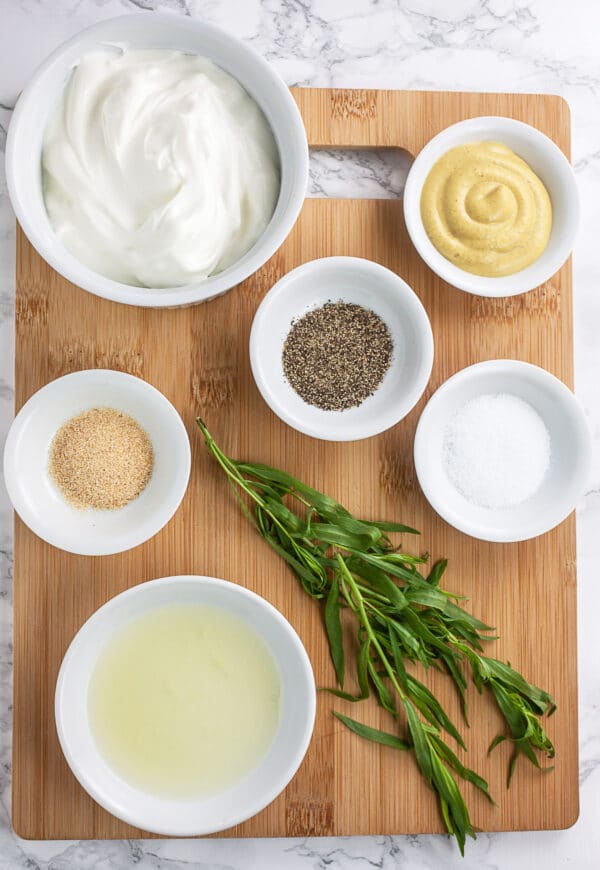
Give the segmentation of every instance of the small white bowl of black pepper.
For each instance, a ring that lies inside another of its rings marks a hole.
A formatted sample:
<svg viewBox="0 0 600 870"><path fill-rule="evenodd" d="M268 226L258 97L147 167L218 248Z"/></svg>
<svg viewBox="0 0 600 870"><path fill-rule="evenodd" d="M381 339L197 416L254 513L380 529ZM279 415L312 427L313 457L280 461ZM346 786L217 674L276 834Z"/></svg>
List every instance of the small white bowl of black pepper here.
<svg viewBox="0 0 600 870"><path fill-rule="evenodd" d="M418 297L405 281L392 271L369 260L351 257L329 257L308 262L286 274L265 296L255 315L250 336L250 359L255 382L267 405L288 425L309 436L330 441L355 441L376 435L395 425L411 411L423 393L430 377L433 360L433 338L428 316Z"/></svg>

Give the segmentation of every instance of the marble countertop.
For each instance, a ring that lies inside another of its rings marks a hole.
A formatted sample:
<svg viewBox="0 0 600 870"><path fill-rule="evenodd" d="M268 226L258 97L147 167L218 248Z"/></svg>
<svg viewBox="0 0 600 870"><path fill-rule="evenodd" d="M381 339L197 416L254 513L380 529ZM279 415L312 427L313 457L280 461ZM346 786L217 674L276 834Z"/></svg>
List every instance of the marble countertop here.
<svg viewBox="0 0 600 870"><path fill-rule="evenodd" d="M4 157L5 133L15 101L36 65L64 39L99 19L129 12L165 9L211 21L245 40L270 61L289 85L545 92L562 94L572 106L573 158L582 197L582 225L574 256L576 392L589 418L595 449L592 480L578 511L580 773L581 817L568 831L479 835L462 860L453 844L443 835L280 840L217 840L34 842L16 838L10 827L11 694L12 514L4 489L0 486L0 869L97 870L211 868L222 870L321 870L382 868L493 868L527 870L570 867L579 870L600 867L600 673L596 614L600 606L596 567L600 556L600 404L597 385L600 377L600 261L597 256L600 221L600 70L598 63L599 4L593 0L569 0L568 4L541 0L163 0L0 0L0 160ZM381 154L352 161L324 153L311 162L312 195L398 195L406 166L389 163ZM4 438L13 415L15 224L2 172L0 180L0 433Z"/></svg>

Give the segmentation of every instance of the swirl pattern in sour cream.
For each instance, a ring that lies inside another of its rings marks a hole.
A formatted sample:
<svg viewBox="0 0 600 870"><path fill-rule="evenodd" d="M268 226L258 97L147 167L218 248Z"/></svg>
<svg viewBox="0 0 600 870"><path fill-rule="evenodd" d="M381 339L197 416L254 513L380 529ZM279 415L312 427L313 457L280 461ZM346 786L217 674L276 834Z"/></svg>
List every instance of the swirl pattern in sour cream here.
<svg viewBox="0 0 600 870"><path fill-rule="evenodd" d="M92 270L115 281L152 288L173 287L200 281L233 265L250 249L269 223L276 205L280 183L278 153L273 134L263 113L238 81L204 57L163 50L92 51L80 60L57 107L51 113L44 136L42 160L44 198L51 225L69 251Z"/></svg>

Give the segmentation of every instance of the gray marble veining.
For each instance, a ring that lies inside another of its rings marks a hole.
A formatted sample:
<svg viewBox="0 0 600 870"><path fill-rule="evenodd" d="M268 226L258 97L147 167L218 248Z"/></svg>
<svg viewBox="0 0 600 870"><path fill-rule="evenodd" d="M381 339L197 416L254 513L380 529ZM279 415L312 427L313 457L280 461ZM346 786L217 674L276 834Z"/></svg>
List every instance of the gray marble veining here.
<svg viewBox="0 0 600 870"><path fill-rule="evenodd" d="M593 0L557 3L547 0L167 0L0 0L0 157L3 161L5 133L16 98L36 65L62 40L95 20L137 10L149 15L155 8L203 18L225 28L250 43L272 63L289 84L324 86L471 89L561 93L569 101L572 113L574 162L582 195L582 224L574 259L576 364L576 390L588 416L594 439L594 469L588 492L578 513L581 817L570 831L480 835L462 861L447 837L374 837L289 840L122 841L108 842L24 842L10 830L11 626L12 516L5 492L0 491L0 870L119 870L136 867L145 870L197 868L208 870L347 870L403 868L433 870L439 868L537 870L568 867L583 870L600 867L600 677L596 618L600 605L596 566L600 557L600 404L597 387L600 376L600 263L597 256L600 215L600 69L597 46L600 29L600 5ZM348 158L322 151L311 158L312 195L397 196L401 192L406 166L378 155ZM0 178L0 433L4 437L13 415L14 303L14 222L3 173Z"/></svg>

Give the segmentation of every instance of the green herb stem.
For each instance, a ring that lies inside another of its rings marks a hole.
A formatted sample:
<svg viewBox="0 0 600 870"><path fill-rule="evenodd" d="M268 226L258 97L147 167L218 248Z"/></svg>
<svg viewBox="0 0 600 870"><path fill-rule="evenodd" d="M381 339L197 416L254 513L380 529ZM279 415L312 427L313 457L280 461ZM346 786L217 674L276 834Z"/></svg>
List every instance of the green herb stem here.
<svg viewBox="0 0 600 870"><path fill-rule="evenodd" d="M508 664L483 655L483 644L494 638L489 627L458 604L462 597L441 588L440 581L448 563L444 559L435 563L426 577L418 569L428 558L402 552L391 543L389 533L419 534L405 524L359 520L332 498L308 486L286 472L266 465L232 460L219 448L201 419L196 420L210 452L225 473L245 514L269 545L286 561L310 597L324 602L324 622L338 686L330 691L344 701L363 701L373 692L379 704L394 717L396 728L402 711L407 726L403 736L376 729L336 712L334 716L355 734L385 746L413 752L422 775L437 795L441 816L463 853L466 836L474 836L474 830L455 775L475 785L491 800L485 779L463 765L441 736L443 730L465 748L460 734L430 690L406 669L406 664L417 663L428 669L432 664L448 672L460 695L466 720L465 669L469 671L478 691L490 690L506 726L492 742L490 750L507 739L514 745L508 769L508 784L520 754L540 768L538 753L553 758L554 748L540 721L556 709L550 694L534 686ZM345 654L341 618L343 608L353 612L358 642L356 665L359 694L344 692Z"/></svg>

